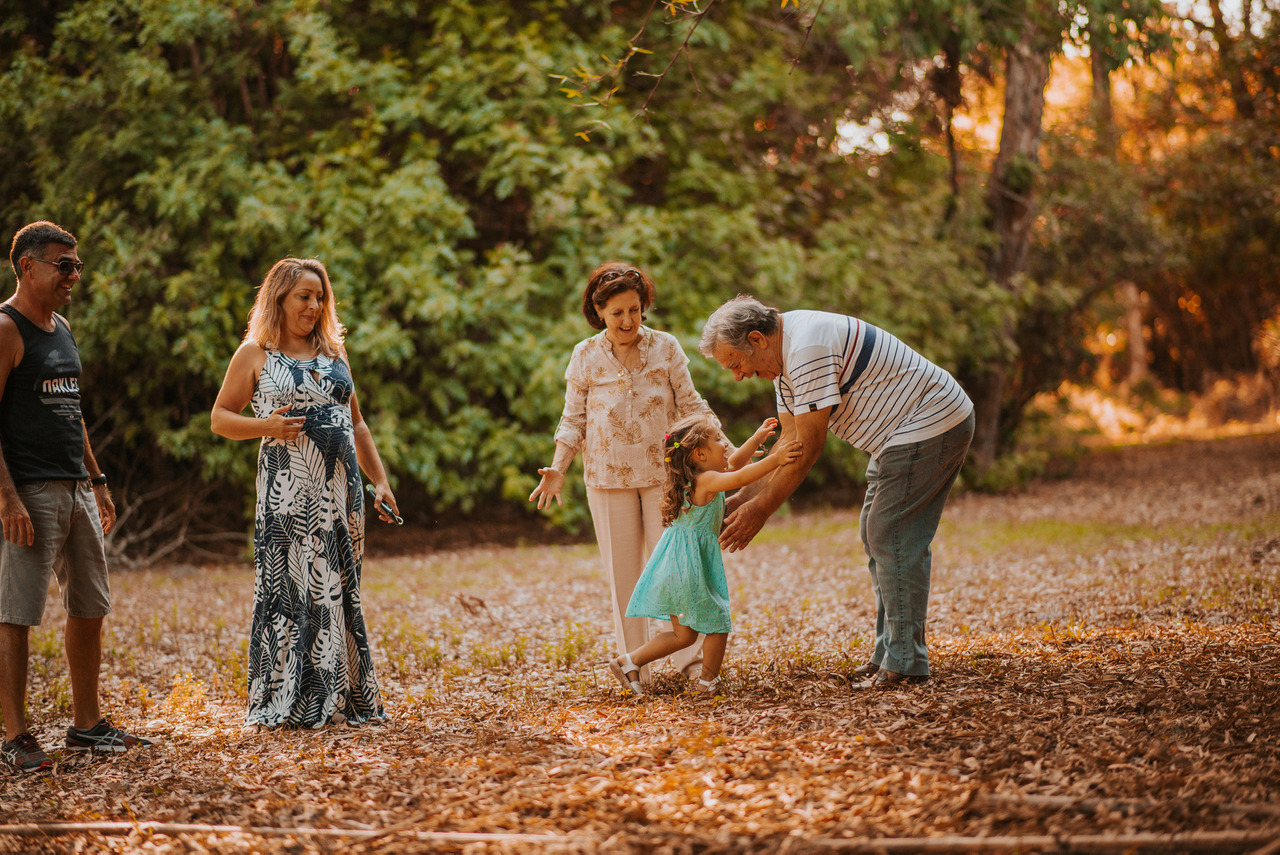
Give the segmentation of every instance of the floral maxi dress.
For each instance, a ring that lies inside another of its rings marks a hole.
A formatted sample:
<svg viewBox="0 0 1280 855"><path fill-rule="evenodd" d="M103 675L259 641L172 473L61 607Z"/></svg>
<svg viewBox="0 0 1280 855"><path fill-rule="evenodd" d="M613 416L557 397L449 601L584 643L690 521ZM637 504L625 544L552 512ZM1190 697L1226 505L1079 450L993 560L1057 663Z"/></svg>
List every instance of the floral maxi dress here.
<svg viewBox="0 0 1280 855"><path fill-rule="evenodd" d="M363 618L360 589L365 516L350 404L355 385L345 361L321 355L305 362L270 349L251 403L256 416L262 419L281 406L290 405L289 416L305 416L302 432L292 441L264 437L258 459L254 554L256 577L248 662L249 704L246 723L270 726L315 727L346 721L353 723L385 717Z"/></svg>

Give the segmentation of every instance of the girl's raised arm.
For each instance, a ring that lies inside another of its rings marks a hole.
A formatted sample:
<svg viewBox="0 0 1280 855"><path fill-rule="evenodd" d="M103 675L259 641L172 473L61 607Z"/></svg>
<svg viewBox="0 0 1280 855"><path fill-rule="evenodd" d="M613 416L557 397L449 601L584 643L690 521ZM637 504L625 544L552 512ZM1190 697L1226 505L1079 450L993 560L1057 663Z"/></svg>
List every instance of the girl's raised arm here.
<svg viewBox="0 0 1280 855"><path fill-rule="evenodd" d="M736 470L721 472L709 470L698 473L694 489L693 502L698 505L706 504L715 493L723 492L741 487L760 479L774 470L797 459L803 451L803 445L797 440L790 440L777 443L767 457Z"/></svg>
<svg viewBox="0 0 1280 855"><path fill-rule="evenodd" d="M753 435L742 446L735 448L728 458L729 468L736 471L749 463L757 450L761 448L764 441L775 432L778 427L779 423L777 418L770 417L766 419Z"/></svg>

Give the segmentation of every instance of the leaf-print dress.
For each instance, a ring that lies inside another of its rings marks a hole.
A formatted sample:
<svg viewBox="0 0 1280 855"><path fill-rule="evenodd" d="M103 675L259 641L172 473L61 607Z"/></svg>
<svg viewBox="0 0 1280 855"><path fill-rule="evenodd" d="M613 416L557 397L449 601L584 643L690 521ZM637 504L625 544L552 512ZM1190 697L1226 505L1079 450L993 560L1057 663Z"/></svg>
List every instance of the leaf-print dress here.
<svg viewBox="0 0 1280 855"><path fill-rule="evenodd" d="M270 349L252 400L253 412L262 419L281 406L290 405L289 416L305 416L301 434L293 441L264 437L259 454L254 549L256 575L253 619L249 648L249 707L246 723L273 726L317 727L345 720L352 723L385 717L363 618L360 587L365 517L350 405L355 383L344 361L323 356L302 362Z"/></svg>

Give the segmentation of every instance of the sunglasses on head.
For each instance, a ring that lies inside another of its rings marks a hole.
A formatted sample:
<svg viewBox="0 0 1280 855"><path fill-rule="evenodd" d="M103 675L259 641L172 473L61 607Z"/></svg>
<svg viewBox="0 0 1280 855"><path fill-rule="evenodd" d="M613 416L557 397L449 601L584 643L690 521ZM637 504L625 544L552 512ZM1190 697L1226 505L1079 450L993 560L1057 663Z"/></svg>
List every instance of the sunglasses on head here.
<svg viewBox="0 0 1280 855"><path fill-rule="evenodd" d="M51 261L37 257L31 256L27 256L33 260L52 265L57 267L60 274L64 276L70 276L73 272L80 273L84 267L84 262L65 259L57 261Z"/></svg>
<svg viewBox="0 0 1280 855"><path fill-rule="evenodd" d="M622 278L631 278L638 282L640 281L640 272L632 267L624 270L617 270L611 271L602 275L600 280L601 284L606 284Z"/></svg>

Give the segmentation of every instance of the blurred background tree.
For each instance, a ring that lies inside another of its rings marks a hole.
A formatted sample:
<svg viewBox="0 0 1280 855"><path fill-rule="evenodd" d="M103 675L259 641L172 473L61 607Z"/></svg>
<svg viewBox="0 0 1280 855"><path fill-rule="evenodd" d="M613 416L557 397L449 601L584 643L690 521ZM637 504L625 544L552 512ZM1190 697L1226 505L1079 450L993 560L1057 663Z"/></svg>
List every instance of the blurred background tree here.
<svg viewBox="0 0 1280 855"><path fill-rule="evenodd" d="M649 323L681 337L690 353L707 312L740 291L777 305L854 312L902 337L963 379L985 420L972 482L1015 442L1027 403L1039 393L1098 373L1088 340L1105 323L1142 340L1133 369L1175 389L1197 391L1224 373L1258 371L1257 338L1278 311L1280 15L1273 0L1245 0L1234 17L1212 1L1200 20L1151 1L1088 0L1056 6L886 0L742 0L736 3L402 0L7 0L0 8L1 207L6 235L33 219L51 218L76 232L89 267L69 314L85 357L86 420L123 509L112 549L122 559L156 558L179 548L243 548L256 447L211 435L208 412L263 273L283 255L319 256L333 277L362 401L411 523L524 514L537 466L549 459L571 345L591 332L575 309L587 273L603 259L628 259L652 272L660 292ZM770 412L773 395L763 384L738 384L693 353L694 381L731 425L742 429ZM1079 110L1044 115L1049 71L1086 55L1088 97ZM856 486L865 458L836 443L810 481L815 488ZM556 521L572 528L585 518L579 491ZM1118 79L1127 91L1120 109L1111 95Z"/></svg>

